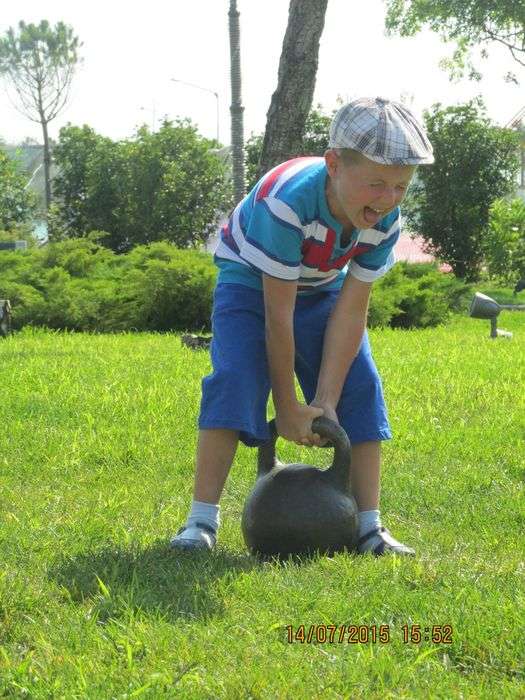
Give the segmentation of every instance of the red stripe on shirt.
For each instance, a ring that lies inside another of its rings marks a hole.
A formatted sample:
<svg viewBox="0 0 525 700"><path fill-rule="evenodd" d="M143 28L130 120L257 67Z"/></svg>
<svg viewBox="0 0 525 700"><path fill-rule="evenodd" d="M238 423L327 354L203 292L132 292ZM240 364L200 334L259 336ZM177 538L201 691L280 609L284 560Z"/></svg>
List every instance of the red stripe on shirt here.
<svg viewBox="0 0 525 700"><path fill-rule="evenodd" d="M327 229L325 242L319 242L314 239L307 239L302 245L302 261L309 266L314 267L321 271L328 271L331 267L328 262L333 250L336 238L336 232L332 229Z"/></svg>
<svg viewBox="0 0 525 700"><path fill-rule="evenodd" d="M354 257L371 249L371 246L364 244L353 247L346 253L342 256L336 259L332 262L331 267L335 268L342 269L349 259Z"/></svg>
<svg viewBox="0 0 525 700"><path fill-rule="evenodd" d="M303 156L285 162L269 173L262 182L256 197L256 202L266 197L275 184L279 177L288 169L296 164L297 162L305 160L311 160L312 156Z"/></svg>

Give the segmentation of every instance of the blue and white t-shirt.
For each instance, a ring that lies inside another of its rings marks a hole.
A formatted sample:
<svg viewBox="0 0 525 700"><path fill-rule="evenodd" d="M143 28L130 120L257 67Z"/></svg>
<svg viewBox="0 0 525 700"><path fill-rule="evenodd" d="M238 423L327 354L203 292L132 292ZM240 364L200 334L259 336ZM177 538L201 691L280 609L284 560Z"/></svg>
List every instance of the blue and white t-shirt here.
<svg viewBox="0 0 525 700"><path fill-rule="evenodd" d="M400 212L398 207L369 229L355 229L348 244L342 248L341 241L343 226L330 214L325 192L326 180L328 176L324 157L301 157L286 162L270 170L234 209L227 224L220 230L220 239L214 253L214 261L220 270L217 282L236 283L263 290L262 271L281 280L298 281L298 294L307 295L320 291L340 289L348 272L361 281L371 282L385 274L395 263L393 248L400 235Z"/></svg>

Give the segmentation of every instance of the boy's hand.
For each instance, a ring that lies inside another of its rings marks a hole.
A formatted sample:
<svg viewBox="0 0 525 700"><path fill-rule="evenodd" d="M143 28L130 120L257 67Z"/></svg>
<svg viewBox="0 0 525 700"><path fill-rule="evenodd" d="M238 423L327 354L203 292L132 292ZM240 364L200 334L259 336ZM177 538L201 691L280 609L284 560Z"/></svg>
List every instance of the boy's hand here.
<svg viewBox="0 0 525 700"><path fill-rule="evenodd" d="M309 405L313 407L318 407L323 409L323 415L334 422L338 425L340 425L335 408L332 405L316 399L314 399ZM320 438L318 446L322 447L327 444L329 440L325 438Z"/></svg>
<svg viewBox="0 0 525 700"><path fill-rule="evenodd" d="M312 432L312 421L325 413L321 407L308 406L298 403L295 406L277 411L275 420L278 435L301 446L319 446L322 438L317 434Z"/></svg>

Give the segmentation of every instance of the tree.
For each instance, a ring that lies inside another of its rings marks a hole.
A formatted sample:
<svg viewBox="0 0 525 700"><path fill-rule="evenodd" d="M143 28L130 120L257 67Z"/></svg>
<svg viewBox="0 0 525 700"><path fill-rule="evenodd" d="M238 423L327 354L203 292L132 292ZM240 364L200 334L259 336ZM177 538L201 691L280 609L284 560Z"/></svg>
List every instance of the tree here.
<svg viewBox="0 0 525 700"><path fill-rule="evenodd" d="M95 228L89 210L91 199L88 195L88 183L89 161L94 159L95 153L99 150L103 151L111 148L112 140L99 135L90 126L77 127L70 124L60 129L58 142L54 148L54 159L59 168L58 174L53 180L54 201L49 213L49 221L50 239L74 236ZM62 235L58 235L58 228L62 230Z"/></svg>
<svg viewBox="0 0 525 700"><path fill-rule="evenodd" d="M492 125L487 117L483 101L479 97L464 105L443 108L439 103L423 113L429 138L434 148L435 162L431 167L421 168L404 205L403 211L413 229L418 230L428 243L430 252L451 265L455 274L470 281L478 280L483 260L483 241L488 225L490 204L495 200L514 192L519 162L518 147L520 135L513 131Z"/></svg>
<svg viewBox="0 0 525 700"><path fill-rule="evenodd" d="M292 156L305 155L323 156L324 152L328 148L329 130L331 121L337 110L334 110L331 116L326 115L322 113L322 107L319 103L315 108L310 111L306 120L304 130L300 144L296 152L291 154ZM245 154L247 178L248 178L248 188L251 189L257 182L259 171L259 164L261 157L264 134L252 134L246 144Z"/></svg>
<svg viewBox="0 0 525 700"><path fill-rule="evenodd" d="M425 26L440 34L443 40L455 42L457 47L452 60L443 60L442 65L449 69L451 77L461 77L468 68L470 78L479 80L481 76L470 61L470 49L479 45L489 45L496 42L507 47L515 61L525 67L525 5L523 0L438 0L386 0L387 4L386 27L389 34L398 33L402 36L413 36ZM516 76L509 72L506 77L507 81L517 82ZM482 57L487 58L487 51L483 47Z"/></svg>
<svg viewBox="0 0 525 700"><path fill-rule="evenodd" d="M520 280L525 279L525 202L518 198L507 200L503 198L492 203L489 214L489 224L483 246L489 274L499 277L506 283L514 284Z"/></svg>
<svg viewBox="0 0 525 700"><path fill-rule="evenodd" d="M53 29L45 19L38 25L30 24L20 21L18 35L11 27L0 41L0 74L4 76L14 89L21 107L16 109L31 120L40 123L42 127L44 144L44 161L46 192L46 209L50 207L51 197L50 168L51 157L48 130L48 123L55 118L67 102L72 79L76 65L79 61L77 50L80 46L78 37L74 36L72 28L59 21Z"/></svg>
<svg viewBox="0 0 525 700"><path fill-rule="evenodd" d="M243 198L245 191L244 156L243 109L241 99L241 79L240 46L239 14L236 0L230 0L229 21L230 52L231 58L231 90L232 94L231 115L232 164L233 172L234 196L235 204Z"/></svg>
<svg viewBox="0 0 525 700"><path fill-rule="evenodd" d="M19 225L30 220L34 213L35 207L35 198L32 192L26 188L26 179L19 171L16 163L12 160L0 149L0 230L10 231Z"/></svg>
<svg viewBox="0 0 525 700"><path fill-rule="evenodd" d="M289 15L279 64L277 88L272 97L267 116L267 121L258 173L259 177L272 167L296 154L300 148L306 119L311 106L314 90L318 63L319 43L323 28L328 0L290 0Z"/></svg>
<svg viewBox="0 0 525 700"><path fill-rule="evenodd" d="M206 241L218 218L232 204L231 191L224 163L209 151L216 143L198 135L195 127L187 120L178 120L174 123L166 120L154 134L145 126L139 129L134 138L115 142L99 135L85 125L82 129L69 125L61 129L59 142L55 150L55 161L60 171L54 182L56 197L52 210L51 238L82 237L92 230L106 231L109 235L102 241L104 245L119 253L125 252L137 245L165 239L182 248L197 247Z"/></svg>

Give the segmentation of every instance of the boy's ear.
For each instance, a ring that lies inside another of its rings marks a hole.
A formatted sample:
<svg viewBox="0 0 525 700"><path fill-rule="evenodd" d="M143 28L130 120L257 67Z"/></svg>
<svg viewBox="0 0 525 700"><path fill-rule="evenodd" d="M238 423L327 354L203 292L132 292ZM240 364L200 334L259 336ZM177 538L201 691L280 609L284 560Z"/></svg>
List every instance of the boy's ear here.
<svg viewBox="0 0 525 700"><path fill-rule="evenodd" d="M334 176L336 174L339 163L339 157L337 153L334 149L329 149L325 151L324 155L326 166L330 176Z"/></svg>

